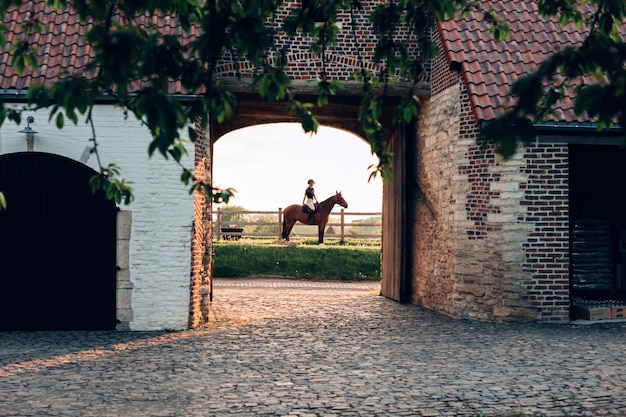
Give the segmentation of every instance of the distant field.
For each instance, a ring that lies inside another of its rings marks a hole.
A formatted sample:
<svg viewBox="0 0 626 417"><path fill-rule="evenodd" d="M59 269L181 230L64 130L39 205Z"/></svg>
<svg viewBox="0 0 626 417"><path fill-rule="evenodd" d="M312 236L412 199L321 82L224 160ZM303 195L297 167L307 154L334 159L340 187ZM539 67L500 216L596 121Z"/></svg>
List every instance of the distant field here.
<svg viewBox="0 0 626 417"><path fill-rule="evenodd" d="M318 246L314 241L304 242L296 246L290 246L282 244L243 239L235 242L214 242L215 255L214 264L214 277L236 277L269 276L316 279L362 281L380 281L380 243L364 242L330 242L323 246Z"/></svg>

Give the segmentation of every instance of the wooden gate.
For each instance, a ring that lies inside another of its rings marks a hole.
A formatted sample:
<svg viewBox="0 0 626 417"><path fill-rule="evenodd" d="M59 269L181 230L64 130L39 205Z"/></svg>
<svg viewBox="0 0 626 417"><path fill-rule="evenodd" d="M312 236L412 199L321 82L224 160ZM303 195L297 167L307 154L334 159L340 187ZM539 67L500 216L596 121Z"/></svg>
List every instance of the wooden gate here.
<svg viewBox="0 0 626 417"><path fill-rule="evenodd" d="M0 156L0 187L7 200L7 210L0 212L0 330L22 329L27 330L52 329L58 330L79 329L114 329L116 322L116 208L114 202L105 200L101 194L93 195L87 181L95 174L90 168L66 158L44 153L27 152Z"/></svg>
<svg viewBox="0 0 626 417"><path fill-rule="evenodd" d="M393 164L391 168L393 179L383 182L383 211L381 271L382 278L381 287L382 294L387 297L400 302L408 301L406 261L407 240L406 185L406 133L404 128L396 130L389 140L388 146L393 155Z"/></svg>

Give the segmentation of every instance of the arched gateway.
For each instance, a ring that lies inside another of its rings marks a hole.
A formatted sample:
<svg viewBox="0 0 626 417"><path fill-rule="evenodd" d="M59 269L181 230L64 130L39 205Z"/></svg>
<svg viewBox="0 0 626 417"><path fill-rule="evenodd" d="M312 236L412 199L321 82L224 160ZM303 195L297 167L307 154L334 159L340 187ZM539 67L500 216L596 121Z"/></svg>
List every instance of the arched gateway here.
<svg viewBox="0 0 626 417"><path fill-rule="evenodd" d="M324 72L330 79L342 82L344 87L322 107L315 107L312 111L320 124L349 131L365 138L358 114L362 95L362 83L353 81L353 74L363 69L379 76L385 73L385 65L373 65L371 59L375 53L376 37L368 16L377 6L375 2L364 2L359 10L339 12L337 16L339 30L336 43L322 55L311 52L310 45L316 40L306 36L294 43L289 37L276 36L275 40L278 48L282 50L286 73L290 76L289 92L301 102L315 103L317 82ZM411 255L406 249L407 225L411 223L411 211L406 208L408 190L404 185L407 167L413 166L410 160L416 155L411 149L415 142L416 126L402 126L392 130L392 113L394 104L409 91L425 98L429 93L428 73L425 73L419 83L405 83L396 79L384 86L385 106L381 121L387 129L387 142L394 159L392 164L393 178L383 184L382 291L384 295L397 301L411 301L410 282L411 264L406 257ZM255 69L246 61L230 52L224 56L216 69L215 78L234 92L237 98L236 116L221 123L213 122L207 130L199 133L206 139L195 144L196 174L211 178L213 145L222 135L237 129L258 124L286 122L294 122L294 116L288 112L286 102L269 102L261 98L252 82ZM189 324L191 328L208 319L208 305L212 298L212 250L210 221L211 203L200 196L196 196L194 230L194 243ZM294 10L303 7L300 1L284 2L276 12L273 21L267 22L280 32L281 21ZM416 40L406 39L409 52L417 56ZM400 31L399 36L404 38L408 32ZM377 93L383 93L382 87Z"/></svg>
<svg viewBox="0 0 626 417"><path fill-rule="evenodd" d="M406 252L403 248L406 238L404 230L407 221L406 198L405 189L402 185L409 164L406 160L407 137L414 137L415 126L402 126L390 133L389 146L394 155L393 170L393 177L383 183L383 216L382 265L382 294L394 300L405 302L410 300ZM238 92L238 108L236 116L220 124L213 124L210 130L203 133L207 140L196 144L196 172L204 172L205 177L210 178L213 164L213 145L222 136L237 129L260 124L287 122L293 122L293 116L287 112L284 103L268 103L249 90L249 82L226 78L225 81ZM212 298L212 252L210 234L211 228L204 229L202 234L197 228L203 221L196 221L195 242L205 249L197 252L203 256L194 255L190 325L192 327L207 319L208 306ZM346 91L332 98L330 103L314 113L321 125L347 130L357 135L364 136L358 117L360 98L356 91L361 86L348 83ZM314 82L304 81L295 81L294 90L302 100L315 101L313 93ZM204 225L210 225L211 202L197 195L196 218L204 220ZM390 89L389 101L398 99L404 86L396 86ZM391 125L391 114L392 106L388 106L387 112L382 119L387 125ZM205 158L199 158L199 154L204 154Z"/></svg>
<svg viewBox="0 0 626 417"><path fill-rule="evenodd" d="M0 156L0 187L9 203L0 217L0 250L2 262L0 269L1 300L0 305L0 330L33 330L114 329L116 325L116 223L117 208L114 202L106 199L102 193L92 194L88 180L95 172L81 163L57 155L35 152L20 152Z"/></svg>

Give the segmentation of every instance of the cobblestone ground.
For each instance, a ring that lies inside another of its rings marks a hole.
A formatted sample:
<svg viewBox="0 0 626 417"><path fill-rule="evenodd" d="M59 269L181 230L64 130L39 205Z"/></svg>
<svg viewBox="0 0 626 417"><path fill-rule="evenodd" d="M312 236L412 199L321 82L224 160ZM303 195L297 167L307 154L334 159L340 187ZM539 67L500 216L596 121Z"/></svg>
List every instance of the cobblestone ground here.
<svg viewBox="0 0 626 417"><path fill-rule="evenodd" d="M401 305L375 294L376 285L332 283L328 284L273 280L217 281L210 323L198 330L175 332L0 332L0 416L182 416L606 416L626 416L626 324L564 325L496 324L452 319L409 305Z"/></svg>

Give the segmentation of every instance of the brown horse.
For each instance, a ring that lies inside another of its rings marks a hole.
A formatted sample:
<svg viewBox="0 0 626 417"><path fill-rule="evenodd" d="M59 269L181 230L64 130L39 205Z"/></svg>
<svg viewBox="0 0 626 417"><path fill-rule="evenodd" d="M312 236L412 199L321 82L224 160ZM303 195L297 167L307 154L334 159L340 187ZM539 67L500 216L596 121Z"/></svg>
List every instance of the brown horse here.
<svg viewBox="0 0 626 417"><path fill-rule="evenodd" d="M300 204L295 204L288 206L284 211L283 216L282 239L289 241L289 236L297 220L298 221L307 225L318 225L318 243L323 245L323 242L325 227L328 222L329 215L335 204L338 204L344 208L348 208L348 204L342 196L340 192L336 192L336 194L321 202L313 216L313 221L309 223L308 219L309 215L302 210L303 206Z"/></svg>

